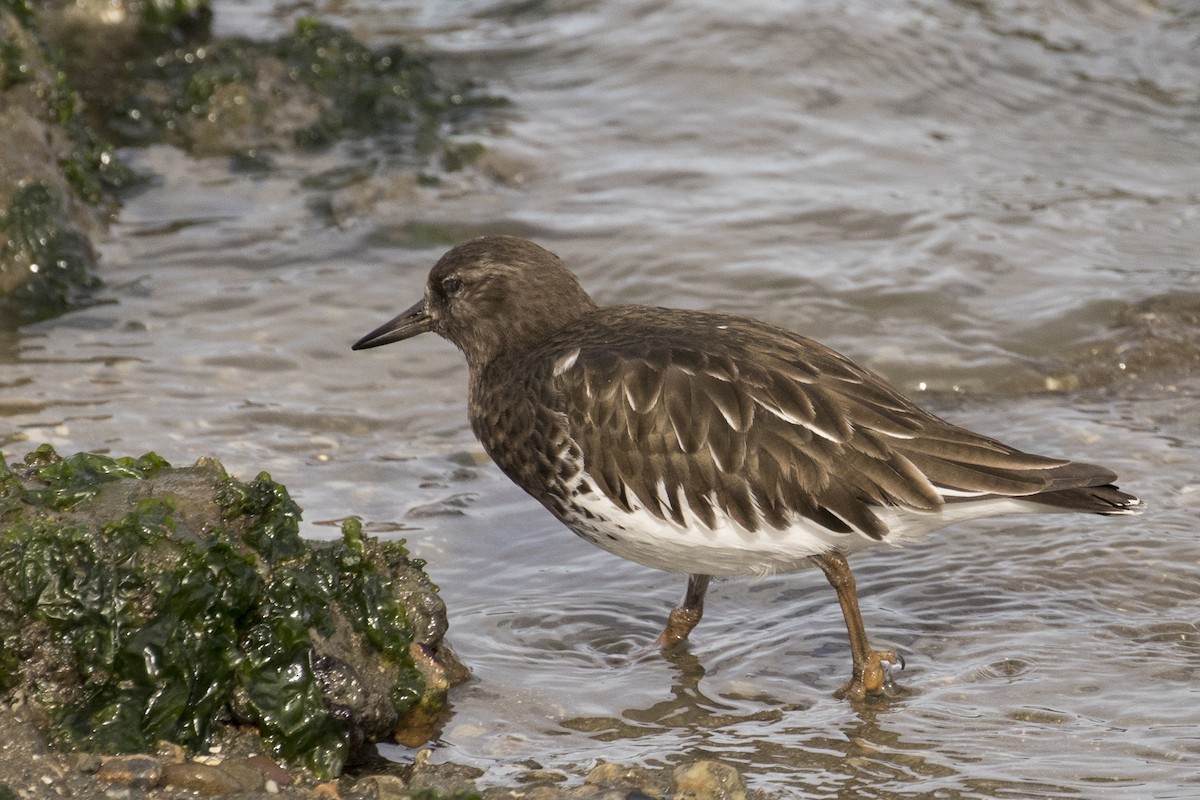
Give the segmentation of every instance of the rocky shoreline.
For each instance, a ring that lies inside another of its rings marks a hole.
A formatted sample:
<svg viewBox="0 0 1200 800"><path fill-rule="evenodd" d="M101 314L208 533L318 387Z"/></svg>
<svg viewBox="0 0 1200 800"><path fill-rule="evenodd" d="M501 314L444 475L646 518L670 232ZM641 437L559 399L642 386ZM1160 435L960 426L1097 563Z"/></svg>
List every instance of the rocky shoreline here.
<svg viewBox="0 0 1200 800"><path fill-rule="evenodd" d="M161 742L153 753L104 756L82 751L57 752L49 747L36 724L37 709L20 697L0 707L0 800L58 800L63 797L100 798L107 800L181 800L208 797L242 800L454 800L514 800L641 800L646 797L679 800L764 800L774 795L748 789L736 766L702 759L672 768L653 770L638 766L602 763L575 774L529 768L517 776L509 786L478 786L479 769L434 761L431 749L418 750L411 764L401 764L379 758L355 767L336 780L321 780L307 770L283 767L263 752L261 740L252 732L232 730L206 754L189 756L177 745Z"/></svg>

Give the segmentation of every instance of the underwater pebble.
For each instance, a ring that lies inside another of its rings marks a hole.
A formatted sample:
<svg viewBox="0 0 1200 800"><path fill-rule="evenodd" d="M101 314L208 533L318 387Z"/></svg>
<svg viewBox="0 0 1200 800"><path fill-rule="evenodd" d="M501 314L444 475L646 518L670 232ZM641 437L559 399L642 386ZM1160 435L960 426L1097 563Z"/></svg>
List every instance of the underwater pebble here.
<svg viewBox="0 0 1200 800"><path fill-rule="evenodd" d="M597 785L622 789L633 790L652 798L659 798L665 796L669 787L665 779L643 767L608 763L600 763L589 772L585 779L585 784Z"/></svg>
<svg viewBox="0 0 1200 800"><path fill-rule="evenodd" d="M740 773L732 766L715 761L705 760L683 765L674 769L672 800L746 800L746 789Z"/></svg>

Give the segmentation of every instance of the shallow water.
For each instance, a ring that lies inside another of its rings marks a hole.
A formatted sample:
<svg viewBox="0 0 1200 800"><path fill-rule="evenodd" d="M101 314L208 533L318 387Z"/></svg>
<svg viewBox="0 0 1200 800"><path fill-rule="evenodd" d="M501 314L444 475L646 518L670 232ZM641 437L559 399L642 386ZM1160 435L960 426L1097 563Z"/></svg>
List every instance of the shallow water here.
<svg viewBox="0 0 1200 800"><path fill-rule="evenodd" d="M104 247L105 303L0 339L0 452L11 461L45 440L63 451L159 452L175 464L212 454L243 478L267 468L306 508L306 533L330 537L337 519L357 513L376 534L404 536L442 588L451 612L451 639L475 677L458 691L434 758L479 765L494 782L525 766L578 771L595 759L662 765L711 755L740 765L753 786L812 797L1193 797L1200 793L1200 712L1199 377L1182 369L1144 373L1134 361L1088 393L1045 393L1046 381L1094 352L1118 353L1127 331L1114 326L1123 304L1197 291L1200 272L1200 16L1185 3L858 3L670 4L650 2L401 4L359 1L310 5L376 41L421 41L514 102L503 124L485 133L487 178L460 176L433 190L384 171L335 179L347 153L280 159L277 172L252 178L162 147L128 155L159 183L127 204ZM994 520L944 531L916 546L863 553L854 562L869 633L907 658L897 698L856 708L830 697L850 668L844 629L833 593L818 573L715 584L689 650L667 660L648 650L684 581L616 560L570 535L487 464L465 421L465 367L451 346L432 337L355 355L348 344L418 297L426 270L449 242L487 230L526 234L557 250L602 302L642 302L749 313L822 339L887 376L949 418L1028 448L1110 465L1152 510L1131 520L1062 516ZM219 28L272 36L289 5L214 3Z"/></svg>

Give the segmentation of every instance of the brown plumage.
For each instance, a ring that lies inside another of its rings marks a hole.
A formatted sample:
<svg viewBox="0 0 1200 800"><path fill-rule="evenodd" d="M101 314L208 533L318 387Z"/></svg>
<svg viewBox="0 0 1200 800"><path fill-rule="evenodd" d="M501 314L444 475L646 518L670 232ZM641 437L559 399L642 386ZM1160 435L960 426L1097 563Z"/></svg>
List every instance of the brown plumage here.
<svg viewBox="0 0 1200 800"><path fill-rule="evenodd" d="M457 344L470 368L470 419L477 437L502 470L578 534L604 548L653 567L691 573L687 597L659 641L667 648L683 639L699 620L708 576L789 571L815 562L838 591L851 636L855 675L841 692L857 697L883 686L884 665L897 658L868 649L845 555L873 542L905 539L963 519L1013 511L1066 510L1110 514L1133 513L1141 503L1112 485L1116 475L1102 467L1029 454L945 421L915 405L881 378L811 339L759 321L729 315L636 306L598 307L556 257L531 242L511 237L485 237L455 247L432 269L423 300L356 343L355 349L374 347L432 330Z"/></svg>

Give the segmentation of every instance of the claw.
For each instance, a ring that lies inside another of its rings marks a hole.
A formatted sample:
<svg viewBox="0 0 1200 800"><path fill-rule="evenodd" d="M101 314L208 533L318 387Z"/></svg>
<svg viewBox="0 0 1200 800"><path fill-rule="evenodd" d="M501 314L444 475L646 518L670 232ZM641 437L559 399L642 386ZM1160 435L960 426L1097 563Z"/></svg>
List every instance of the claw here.
<svg viewBox="0 0 1200 800"><path fill-rule="evenodd" d="M902 657L892 651L871 651L860 673L857 668L854 675L834 696L838 698L848 697L853 700L861 700L871 694L882 694L891 680L890 672L895 666L904 669L905 663Z"/></svg>

